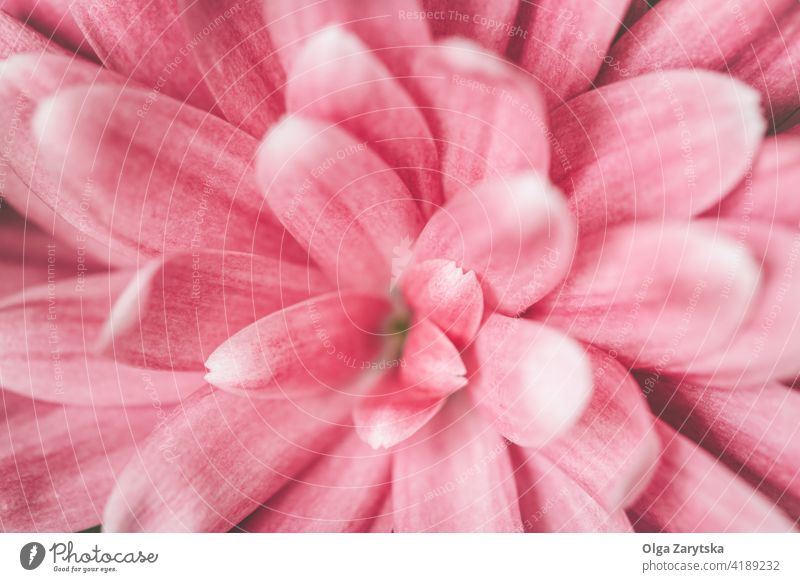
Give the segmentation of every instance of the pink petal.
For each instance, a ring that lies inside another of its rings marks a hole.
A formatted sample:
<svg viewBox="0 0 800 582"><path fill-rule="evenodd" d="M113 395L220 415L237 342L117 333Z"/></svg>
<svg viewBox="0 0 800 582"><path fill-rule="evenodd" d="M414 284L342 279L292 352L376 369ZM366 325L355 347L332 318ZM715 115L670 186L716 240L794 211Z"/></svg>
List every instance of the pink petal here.
<svg viewBox="0 0 800 582"><path fill-rule="evenodd" d="M154 402L173 402L191 393L202 383L202 374L193 373L137 369L94 354L94 347L113 304L131 274L119 271L112 276L100 273L77 279L48 279L48 284L25 290L0 302L0 352L4 353L0 366L0 376L4 388L39 400L76 405L109 406L152 406Z"/></svg>
<svg viewBox="0 0 800 582"><path fill-rule="evenodd" d="M800 136L786 135L779 135L765 139L759 151L752 170L738 187L723 199L717 208L707 211L706 216L719 216L743 222L752 219L772 224L781 224L792 228L800 224L800 197L797 196L796 185L800 179Z"/></svg>
<svg viewBox="0 0 800 582"><path fill-rule="evenodd" d="M794 523L745 482L716 460L707 452L679 434L660 423L659 428L665 448L661 461L648 487L628 513L637 531L696 533L735 532L789 532L794 530Z"/></svg>
<svg viewBox="0 0 800 582"><path fill-rule="evenodd" d="M86 43L82 33L69 11L69 2L65 0L4 0L1 5L2 9L0 20L5 20L6 13L40 32L45 40L50 39L50 43L54 48L60 45L73 49L78 49L90 57L94 55ZM0 39L12 38L0 33Z"/></svg>
<svg viewBox="0 0 800 582"><path fill-rule="evenodd" d="M269 498L343 433L337 424L344 416L341 402L331 396L297 401L250 399L204 388L186 401L153 432L124 470L105 508L103 524L105 531L163 531L220 532L229 530Z"/></svg>
<svg viewBox="0 0 800 582"><path fill-rule="evenodd" d="M493 418L499 431L512 442L528 446L540 446L568 430L580 418L589 402L592 394L592 375L589 361L582 346L564 335L537 322L492 314L483 326L473 345L470 367L474 374L469 380L469 389L473 400Z"/></svg>
<svg viewBox="0 0 800 582"><path fill-rule="evenodd" d="M521 2L520 28L526 34L518 36L519 50L517 60L541 85L549 108L553 108L589 89L603 62L604 56L620 26L631 0L537 0L536 3Z"/></svg>
<svg viewBox="0 0 800 582"><path fill-rule="evenodd" d="M516 474L517 486L520 494L519 503L524 528L526 532L543 533L584 532L588 533L607 532L629 532L633 529L623 511L610 513L598 503L596 499L563 471L557 463L553 463L543 456L533 453L517 469Z"/></svg>
<svg viewBox="0 0 800 582"><path fill-rule="evenodd" d="M145 107L161 99L162 92L181 101L185 101L209 111L215 103L194 61L193 48L198 39L187 36L177 3L166 0L152 0L144 4L119 2L99 3L94 0L75 0L70 5L70 12L80 28L90 46L106 67L146 86L151 92L140 101L139 106Z"/></svg>
<svg viewBox="0 0 800 582"><path fill-rule="evenodd" d="M547 138L547 120L544 102L534 81L496 55L484 52L480 47L459 39L453 39L420 53L414 64L413 95L422 108L437 144L446 198L482 180L530 170L546 173L550 158L550 148Z"/></svg>
<svg viewBox="0 0 800 582"><path fill-rule="evenodd" d="M249 532L315 532L344 533L369 531L377 518L381 515L383 504L391 489L391 456L385 453L375 453L360 440L354 432L350 432L327 454L318 458L310 467L284 486L279 492L243 522L242 529Z"/></svg>
<svg viewBox="0 0 800 582"><path fill-rule="evenodd" d="M259 138L282 115L284 108L282 89L285 82L285 75L273 49L262 14L261 2L251 1L242 3L231 0L182 0L180 4L182 10L181 17L191 38L201 39L193 48L193 55L204 81L227 120L249 134Z"/></svg>
<svg viewBox="0 0 800 582"><path fill-rule="evenodd" d="M411 266L404 272L401 284L403 297L417 320L429 320L443 330L458 347L465 347L477 332L483 316L484 302L480 285L473 271L465 272L452 261L440 259L431 259Z"/></svg>
<svg viewBox="0 0 800 582"><path fill-rule="evenodd" d="M7 208L0 212L0 298L17 293L27 286L33 286L45 283L48 277L48 263L55 264L55 256L69 256L70 249L65 245L58 245L54 239L32 224L27 222ZM64 249L64 255L60 253Z"/></svg>
<svg viewBox="0 0 800 582"><path fill-rule="evenodd" d="M408 443L394 453L393 482L394 517L395 532L513 532L522 531L513 470L506 443L474 410L470 410L468 399L461 394L449 399L447 406Z"/></svg>
<svg viewBox="0 0 800 582"><path fill-rule="evenodd" d="M89 237L85 212L83 223L73 224L58 214L54 208L59 207L61 174L43 163L32 123L39 102L60 91L67 90L74 86L97 82L113 84L125 82L121 77L87 61L62 55L41 52L34 54L15 54L2 63L0 94L4 102L14 103L14 107L0 110L0 122L3 126L9 170L8 180L3 189L4 196L15 209L47 232L53 233L62 240L72 241L90 256L110 261L108 245Z"/></svg>
<svg viewBox="0 0 800 582"><path fill-rule="evenodd" d="M736 223L722 221L717 227L728 236L737 238L737 243L744 253L750 254L760 267L762 283L751 299L752 307L744 320L724 337L726 341L715 350L704 350L701 357L694 359L689 367L674 364L660 367L697 383L724 386L759 386L772 379L792 378L800 374L800 322L797 315L800 311L800 272L797 268L798 257L796 232L776 224L751 223L746 230Z"/></svg>
<svg viewBox="0 0 800 582"><path fill-rule="evenodd" d="M518 2L514 0L462 0L456 4L445 0L422 0L422 6L426 14L426 19L435 37L461 36L467 38L498 54L502 54L511 40L517 37L523 32L514 25L518 7Z"/></svg>
<svg viewBox="0 0 800 582"><path fill-rule="evenodd" d="M446 399L414 390L400 382L396 374L388 374L381 378L373 393L361 397L353 411L353 420L356 431L360 438L374 449L389 448L409 438L429 422L440 411Z"/></svg>
<svg viewBox="0 0 800 582"><path fill-rule="evenodd" d="M385 293L389 286L391 261L394 248L404 241L413 240L421 230L423 218L411 195L397 175L363 143L337 127L296 117L288 117L272 129L265 139L258 155L257 170L259 181L269 206L291 234L307 249L309 254L326 274L342 288L352 287Z"/></svg>
<svg viewBox="0 0 800 582"><path fill-rule="evenodd" d="M287 88L287 106L289 111L342 127L378 153L389 166L395 169L410 191L420 202L422 212L428 217L441 203L441 186L436 148L424 117L400 83L358 38L338 27L333 27L318 34L307 43L298 55L290 72L290 78Z"/></svg>
<svg viewBox="0 0 800 582"><path fill-rule="evenodd" d="M571 429L542 449L541 454L549 459L611 513L621 511L635 499L648 483L661 452L661 443L654 426L654 418L636 382L620 364L605 352L593 348L590 353L594 385L589 407Z"/></svg>
<svg viewBox="0 0 800 582"><path fill-rule="evenodd" d="M318 31L334 25L342 25L355 34L386 63L393 72L401 75L407 73L409 54L414 48L430 44L430 35L427 24L418 18L408 17L421 12L417 0L383 0L379 2L366 2L355 0L264 0L264 12L270 35L286 70L290 70L297 55L307 41Z"/></svg>
<svg viewBox="0 0 800 582"><path fill-rule="evenodd" d="M379 333L391 307L387 301L376 296L335 292L313 298L272 314L243 329L231 337L213 352L206 363L208 370L205 381L220 388L233 391L254 390L277 396L287 393L341 389L365 370L370 368L380 349L382 342Z"/></svg>
<svg viewBox="0 0 800 582"><path fill-rule="evenodd" d="M652 391L650 399L656 409L665 408L660 415L723 461L742 478L748 481L796 519L800 516L800 449L797 445L800 434L797 418L800 413L800 393L777 383L766 384L762 388L738 389L705 388L683 382L677 386L667 383L659 383Z"/></svg>
<svg viewBox="0 0 800 582"><path fill-rule="evenodd" d="M796 2L792 0L761 0L741 3L723 10L716 0L669 0L657 4L643 15L610 49L606 65L598 78L601 84L650 72L680 68L722 70L738 55L750 49L754 40L774 29L774 22Z"/></svg>
<svg viewBox="0 0 800 582"><path fill-rule="evenodd" d="M777 29L764 34L754 43L751 50L745 51L731 66L731 74L759 90L769 119L778 126L800 108L800 90L798 86L800 79L800 12L796 7L791 9L779 19Z"/></svg>
<svg viewBox="0 0 800 582"><path fill-rule="evenodd" d="M14 54L30 52L40 52L44 50L51 50L57 52L65 52L57 44L22 22L17 18L5 12L6 8L3 4L3 10L0 10L0 59L4 59Z"/></svg>
<svg viewBox="0 0 800 582"><path fill-rule="evenodd" d="M745 318L759 284L759 268L746 250L733 239L705 224L686 225L669 222L626 224L582 240L569 276L563 286L537 305L531 314L585 341L604 347L631 367L680 367L708 354L715 354L730 338Z"/></svg>
<svg viewBox="0 0 800 582"><path fill-rule="evenodd" d="M38 151L48 167L61 174L60 200L45 200L52 205L59 204L59 214L75 225L83 220L88 236L107 243L116 252L133 261L141 256L154 257L166 252L205 248L301 256L271 215L263 210L263 201L255 186L250 163L258 145L254 139L219 119L165 97L147 105L147 93L138 89L93 85L66 90L40 104L32 124L41 140Z"/></svg>
<svg viewBox="0 0 800 582"><path fill-rule="evenodd" d="M138 272L114 306L99 348L117 361L148 368L203 370L203 364L211 352L230 336L259 319L329 289L329 285L316 269L274 259L241 253L195 252L155 260Z"/></svg>
<svg viewBox="0 0 800 582"><path fill-rule="evenodd" d="M453 261L465 271L474 271L481 280L484 296L488 304L507 314L516 315L548 293L562 278L569 267L574 246L574 225L561 196L545 179L531 172L479 184L475 190L464 189L431 218L414 246L415 263L431 259L447 259Z"/></svg>
<svg viewBox="0 0 800 582"><path fill-rule="evenodd" d="M631 28L639 19L647 13L658 0L631 0L629 8L624 20L624 25L621 31L626 31Z"/></svg>
<svg viewBox="0 0 800 582"><path fill-rule="evenodd" d="M155 409L86 408L45 404L0 390L0 530L7 532L79 531L100 523L103 503L114 484L115 478L133 453L135 441L145 438L158 419Z"/></svg>
<svg viewBox="0 0 800 582"><path fill-rule="evenodd" d="M632 219L667 218L687 218L712 206L742 178L760 143L765 128L757 93L742 84L721 75L704 72L673 71L660 73L624 81L581 95L554 112L552 118L556 158L552 171L553 181L567 193L582 232L591 232Z"/></svg>
<svg viewBox="0 0 800 582"><path fill-rule="evenodd" d="M439 327L427 320L422 320L414 323L408 331L403 349L402 360L403 365L400 370L400 375L407 389L418 394L424 394L432 398L445 398L466 384L466 368L457 349Z"/></svg>

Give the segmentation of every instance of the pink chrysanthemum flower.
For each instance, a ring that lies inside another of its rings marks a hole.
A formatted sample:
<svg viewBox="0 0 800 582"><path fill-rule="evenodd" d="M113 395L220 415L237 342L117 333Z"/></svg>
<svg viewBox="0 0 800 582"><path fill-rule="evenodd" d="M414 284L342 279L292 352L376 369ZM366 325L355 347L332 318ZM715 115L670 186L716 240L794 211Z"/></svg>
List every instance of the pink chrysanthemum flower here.
<svg viewBox="0 0 800 582"><path fill-rule="evenodd" d="M5 1L0 16L1 169L3 274L0 300L2 415L0 526L4 530L81 530L100 524L109 531L791 531L800 515L800 397L793 385L800 374L800 205L795 186L800 169L800 138L792 128L800 101L796 72L800 11L793 0L758 0L723 9L707 0L494 1L157 1L144 4Z"/></svg>

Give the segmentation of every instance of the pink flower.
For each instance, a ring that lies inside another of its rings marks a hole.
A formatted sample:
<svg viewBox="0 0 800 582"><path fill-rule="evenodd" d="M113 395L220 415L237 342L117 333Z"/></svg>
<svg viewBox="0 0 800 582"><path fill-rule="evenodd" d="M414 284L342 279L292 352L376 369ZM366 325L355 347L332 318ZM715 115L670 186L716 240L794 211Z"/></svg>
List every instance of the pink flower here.
<svg viewBox="0 0 800 582"><path fill-rule="evenodd" d="M201 1L176 3L6 2L0 15L2 166L4 269L0 300L2 415L0 527L10 531L103 529L120 531L791 531L800 515L797 378L800 374L800 206L794 191L800 160L796 63L800 11L792 0L744 3L726 12L712 2L600 0L594 2L354 1L240 3Z"/></svg>

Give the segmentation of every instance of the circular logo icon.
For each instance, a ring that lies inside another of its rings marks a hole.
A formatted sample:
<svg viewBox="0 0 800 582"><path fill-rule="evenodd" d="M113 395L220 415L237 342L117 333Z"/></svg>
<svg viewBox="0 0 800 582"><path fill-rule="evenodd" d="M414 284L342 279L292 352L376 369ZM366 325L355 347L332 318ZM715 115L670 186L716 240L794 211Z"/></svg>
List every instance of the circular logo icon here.
<svg viewBox="0 0 800 582"><path fill-rule="evenodd" d="M23 546L20 552L20 562L23 568L27 570L32 570L41 565L45 557L45 549L43 545L37 542L30 542Z"/></svg>

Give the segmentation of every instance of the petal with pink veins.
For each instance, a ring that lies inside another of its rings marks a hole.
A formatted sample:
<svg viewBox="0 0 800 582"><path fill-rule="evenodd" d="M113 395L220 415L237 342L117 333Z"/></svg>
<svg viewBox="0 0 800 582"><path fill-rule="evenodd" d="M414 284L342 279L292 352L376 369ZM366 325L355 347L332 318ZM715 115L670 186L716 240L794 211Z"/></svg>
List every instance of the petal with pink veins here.
<svg viewBox="0 0 800 582"><path fill-rule="evenodd" d="M231 529L273 495L342 436L344 430L339 423L346 417L342 402L330 395L299 401L251 399L207 388L197 392L173 412L146 440L121 474L105 508L103 526L105 531L223 532Z"/></svg>
<svg viewBox="0 0 800 582"><path fill-rule="evenodd" d="M370 531L373 524L381 515L384 502L391 490L391 455L381 452L375 452L362 442L354 432L350 432L328 452L320 457L307 469L294 478L243 522L240 527L246 532L285 532L289 533L306 532L345 533Z"/></svg>
<svg viewBox="0 0 800 582"><path fill-rule="evenodd" d="M392 307L381 297L352 293L331 292L302 302L264 317L230 337L211 354L206 363L207 370L206 381L214 386L231 391L256 391L263 395L279 397L310 392L316 393L343 389L367 369L377 357L382 345L381 329Z"/></svg>
<svg viewBox="0 0 800 582"><path fill-rule="evenodd" d="M353 411L353 420L356 431L360 438L374 449L389 448L408 439L429 422L439 411L445 403L445 398L420 393L402 383L396 374L387 374L380 379L372 392L361 396Z"/></svg>
<svg viewBox="0 0 800 582"><path fill-rule="evenodd" d="M566 192L583 234L634 219L688 218L711 207L742 179L761 142L765 127L756 92L743 84L719 74L700 71L668 71L623 81L582 94L553 112L551 121L554 137L554 162L551 174L554 183Z"/></svg>
<svg viewBox="0 0 800 582"><path fill-rule="evenodd" d="M90 58L94 56L77 24L69 11L69 0L4 0L0 5L0 21L5 20L8 14L39 32L48 44L55 48L60 45L83 53ZM0 33L0 43L14 37ZM36 51L41 47L35 47Z"/></svg>
<svg viewBox="0 0 800 582"><path fill-rule="evenodd" d="M507 443L481 415L471 408L468 400L462 393L450 398L444 409L409 441L394 452L393 477L394 524L396 532L517 532L522 531L514 474Z"/></svg>
<svg viewBox="0 0 800 582"><path fill-rule="evenodd" d="M542 177L533 173L525 173L501 179L483 182L474 189L464 189L431 218L414 246L414 263L435 259L448 259L465 271L474 271L480 280L487 306L495 306L502 314L517 315L544 296L561 280L568 270L574 247L574 224L561 195Z"/></svg>
<svg viewBox="0 0 800 582"><path fill-rule="evenodd" d="M800 136L790 135L778 135L765 139L758 153L752 170L741 184L723 199L717 207L706 212L706 216L713 217L718 216L737 221L741 224L748 220L752 219L771 224L780 224L793 228L800 224L800 198L797 194L796 186L800 181Z"/></svg>
<svg viewBox="0 0 800 582"><path fill-rule="evenodd" d="M0 11L0 59L4 59L14 54L30 52L40 52L44 50L50 50L56 52L66 52L57 44L11 15L5 12L5 4L4 9Z"/></svg>
<svg viewBox="0 0 800 582"><path fill-rule="evenodd" d="M7 297L0 302L0 351L4 354L0 366L0 383L5 389L44 401L87 406L151 406L155 402L173 402L191 394L202 382L202 373L138 369L95 354L94 349L112 305L129 279L131 273L121 271L111 275L103 273L87 275L80 279L55 279L39 287L27 288L16 295Z"/></svg>
<svg viewBox="0 0 800 582"><path fill-rule="evenodd" d="M540 454L546 457L562 471L592 495L597 502L612 513L624 510L646 486L657 464L661 450L661 441L654 427L654 418L638 385L629 372L607 353L591 348L589 354L592 366L593 382L592 398L587 409L571 429L540 450Z"/></svg>
<svg viewBox="0 0 800 582"><path fill-rule="evenodd" d="M486 179L492 179L512 173L533 170L546 174L550 158L550 145L547 140L548 124L544 101L536 84L529 76L511 66L499 56L485 52L481 47L460 39L451 39L420 53L414 64L414 74L411 80L412 94L425 115L437 144L445 196L449 198L463 189Z"/></svg>
<svg viewBox="0 0 800 582"><path fill-rule="evenodd" d="M558 464L535 452L525 453L518 449L512 449L512 456L521 458L515 474L519 493L520 511L525 532L542 533L569 533L632 532L632 526L623 511L609 513L595 498L591 492L585 489L560 468Z"/></svg>
<svg viewBox="0 0 800 582"><path fill-rule="evenodd" d="M288 111L342 127L373 149L398 173L414 197L418 199L422 212L429 217L440 205L442 200L437 151L424 117L404 88L373 53L352 34L339 27L332 27L314 36L299 53L290 71L286 94Z"/></svg>
<svg viewBox="0 0 800 582"><path fill-rule="evenodd" d="M743 389L705 388L687 383L673 384L663 381L652 389L649 399L662 418L686 435L698 442L761 492L769 497L795 519L800 518L800 446L800 427L797 422L800 412L800 393L777 383L770 383L759 388Z"/></svg>
<svg viewBox="0 0 800 582"><path fill-rule="evenodd" d="M74 224L84 224L89 237L108 243L112 250L132 262L144 257L154 257L166 252L205 248L299 257L303 254L263 205L250 165L258 144L254 139L224 121L165 97L147 106L147 94L141 89L95 85L68 89L40 103L32 123L40 140L37 152L47 166L60 175L58 199L45 201L58 208L59 214Z"/></svg>
<svg viewBox="0 0 800 582"><path fill-rule="evenodd" d="M517 62L538 81L550 109L591 88L594 79L603 64L603 58L621 25L630 0L538 0L534 3L520 2L519 28L524 33L514 39L519 46L515 49Z"/></svg>
<svg viewBox="0 0 800 582"><path fill-rule="evenodd" d="M443 259L431 259L412 265L402 274L401 285L403 298L418 320L428 319L446 333L449 338L459 347L464 347L470 342L477 332L483 317L484 301L480 285L473 271L465 272L452 261Z"/></svg>
<svg viewBox="0 0 800 582"><path fill-rule="evenodd" d="M412 324L403 347L402 364L400 375L407 390L417 394L433 398L444 398L466 385L466 368L457 349L440 328L428 320L421 320Z"/></svg>
<svg viewBox="0 0 800 582"><path fill-rule="evenodd" d="M205 83L214 97L218 106L228 121L258 139L284 112L283 88L285 81L285 74L274 50L264 21L260 2L250 1L243 3L232 0L180 0L180 14L189 37L202 40L193 45L193 55Z"/></svg>
<svg viewBox="0 0 800 582"><path fill-rule="evenodd" d="M530 314L582 340L609 349L630 367L684 368L691 362L692 370L698 358L715 355L747 317L760 283L759 268L750 253L732 237L702 223L684 224L668 222L664 223L632 223L621 225L582 240L568 277L562 287L536 305Z"/></svg>
<svg viewBox="0 0 800 582"><path fill-rule="evenodd" d="M776 21L795 4L794 0L756 0L733 5L721 10L718 0L671 0L659 2L642 16L610 49L605 65L598 78L600 83L606 83L655 71L675 69L698 69L723 70L740 54L751 49L754 39L773 33Z"/></svg>
<svg viewBox="0 0 800 582"><path fill-rule="evenodd" d="M515 27L519 1L515 0L462 0L456 4L446 0L422 0L422 6L426 14L434 14L428 21L435 38L443 38L455 36L467 38L496 53L502 55L512 38L520 34Z"/></svg>
<svg viewBox="0 0 800 582"><path fill-rule="evenodd" d="M257 175L268 205L294 238L302 244L320 268L341 288L354 288L383 293L389 290L393 250L404 241L414 240L422 228L423 217L418 206L397 174L366 145L338 127L298 117L287 117L272 129L265 139L258 154Z"/></svg>
<svg viewBox="0 0 800 582"><path fill-rule="evenodd" d="M494 314L489 317L476 337L470 356L469 392L473 400L494 422L501 434L514 443L526 446L541 446L570 429L581 417L590 401L593 388L591 366L582 346L567 336L538 322Z"/></svg>
<svg viewBox="0 0 800 582"><path fill-rule="evenodd" d="M195 63L194 46L206 40L201 36L190 37L186 32L177 3L166 0L151 0L145 4L120 2L99 3L94 0L74 0L70 5L70 13L93 50L106 67L144 85L148 91L140 103L142 107L160 100L162 93L205 110L211 110L215 101Z"/></svg>
<svg viewBox="0 0 800 582"><path fill-rule="evenodd" d="M649 532L702 533L747 532L776 532L787 533L795 530L794 523L774 505L707 452L660 422L658 426L665 449L653 478L647 488L627 513L637 531Z"/></svg>
<svg viewBox="0 0 800 582"><path fill-rule="evenodd" d="M103 505L119 474L135 450L135 443L144 439L158 421L159 410L152 408L101 408L62 406L43 403L0 390L0 520L0 530L4 532L61 532L78 531L100 524Z"/></svg>
<svg viewBox="0 0 800 582"><path fill-rule="evenodd" d="M98 348L116 361L151 369L204 370L203 364L213 350L230 336L259 319L322 292L330 290L330 285L315 268L245 253L205 251L179 254L152 261L137 273L114 305Z"/></svg>
<svg viewBox="0 0 800 582"><path fill-rule="evenodd" d="M753 44L751 50L745 51L731 66L731 74L759 90L768 116L774 126L778 126L800 108L800 11L795 7L788 12L779 20L777 29L761 36Z"/></svg>
<svg viewBox="0 0 800 582"><path fill-rule="evenodd" d="M328 27L338 25L346 28L357 36L387 64L394 74L401 76L408 73L409 54L417 47L429 45L431 41L427 23L418 17L421 12L418 0L383 0L379 2L365 2L358 0L264 0L264 15L272 39L286 70L290 70L296 57L305 44L315 33Z"/></svg>

